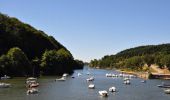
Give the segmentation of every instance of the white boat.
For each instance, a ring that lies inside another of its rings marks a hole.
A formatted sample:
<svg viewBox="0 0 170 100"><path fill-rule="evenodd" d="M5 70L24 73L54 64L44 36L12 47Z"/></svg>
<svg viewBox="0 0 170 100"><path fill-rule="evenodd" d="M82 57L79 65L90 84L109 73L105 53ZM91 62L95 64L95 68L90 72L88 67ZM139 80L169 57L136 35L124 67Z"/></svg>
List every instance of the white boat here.
<svg viewBox="0 0 170 100"><path fill-rule="evenodd" d="M130 80L130 78L125 77L123 80L125 81Z"/></svg>
<svg viewBox="0 0 170 100"><path fill-rule="evenodd" d="M30 88L37 87L39 86L39 83L35 82L33 83L28 84L29 89Z"/></svg>
<svg viewBox="0 0 170 100"><path fill-rule="evenodd" d="M98 92L100 96L107 97L108 96L108 92L105 90L100 91Z"/></svg>
<svg viewBox="0 0 170 100"><path fill-rule="evenodd" d="M65 81L67 79L65 77L61 77L61 78L54 80L57 81Z"/></svg>
<svg viewBox="0 0 170 100"><path fill-rule="evenodd" d="M26 83L29 84L37 82L37 78L31 77L30 77L26 79Z"/></svg>
<svg viewBox="0 0 170 100"><path fill-rule="evenodd" d="M88 81L94 81L94 77L89 77L91 78L85 79Z"/></svg>
<svg viewBox="0 0 170 100"><path fill-rule="evenodd" d="M109 90L111 92L116 92L116 88L114 87L110 87Z"/></svg>
<svg viewBox="0 0 170 100"><path fill-rule="evenodd" d="M106 76L107 77L112 77L112 74L107 73Z"/></svg>
<svg viewBox="0 0 170 100"><path fill-rule="evenodd" d="M32 88L31 88L27 90L27 94L35 94L39 92L38 89Z"/></svg>
<svg viewBox="0 0 170 100"><path fill-rule="evenodd" d="M2 77L0 78L2 79L10 79L12 77L5 75Z"/></svg>
<svg viewBox="0 0 170 100"><path fill-rule="evenodd" d="M141 83L146 83L146 80L142 80Z"/></svg>
<svg viewBox="0 0 170 100"><path fill-rule="evenodd" d="M170 89L167 89L163 91L167 94L170 94Z"/></svg>
<svg viewBox="0 0 170 100"><path fill-rule="evenodd" d="M94 89L95 87L95 85L94 84L90 84L88 87L90 88L88 89Z"/></svg>
<svg viewBox="0 0 170 100"><path fill-rule="evenodd" d="M7 88L11 87L11 84L5 83L0 83L0 88Z"/></svg>
<svg viewBox="0 0 170 100"><path fill-rule="evenodd" d="M79 73L78 72L78 76L81 76L83 74Z"/></svg>
<svg viewBox="0 0 170 100"><path fill-rule="evenodd" d="M125 83L123 84L130 85L130 80L127 80L123 82Z"/></svg>
<svg viewBox="0 0 170 100"><path fill-rule="evenodd" d="M65 73L64 72L63 77L66 77L70 74Z"/></svg>

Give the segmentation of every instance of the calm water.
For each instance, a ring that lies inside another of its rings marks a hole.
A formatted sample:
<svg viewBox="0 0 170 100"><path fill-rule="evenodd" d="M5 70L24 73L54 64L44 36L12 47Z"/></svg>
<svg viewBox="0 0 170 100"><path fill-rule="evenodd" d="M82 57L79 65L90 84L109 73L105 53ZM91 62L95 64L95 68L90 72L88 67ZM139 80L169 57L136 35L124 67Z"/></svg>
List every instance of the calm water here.
<svg viewBox="0 0 170 100"><path fill-rule="evenodd" d="M148 79L146 83L140 83L141 79L136 78L131 80L132 85L125 85L123 84L123 80L120 78L107 78L106 79L105 74L110 72L114 73L118 73L116 72L107 70L95 69L89 69L85 68L84 70L76 70L74 74L75 78L73 80L70 76L65 82L54 81L55 77L45 78L38 79L38 80L40 84L39 91L41 91L37 94L33 95L27 95L26 92L25 83L24 85L25 79L14 79L8 80L6 81L10 83L13 85L12 88L8 88L6 89L0 88L0 100L170 100L170 95L164 94L163 89L157 87L156 85L161 84L162 81L167 82L165 83L170 83L170 81L159 80L149 80ZM100 97L98 93L99 90L108 90L110 86L115 86L118 90L118 92L114 93L109 93L109 95L106 99L105 97ZM89 76L85 74L88 72L92 73L95 78L94 85L95 83L96 88L93 90L88 89L88 84L90 84L86 82L86 80ZM82 76L78 77L77 74L79 72L83 74Z"/></svg>

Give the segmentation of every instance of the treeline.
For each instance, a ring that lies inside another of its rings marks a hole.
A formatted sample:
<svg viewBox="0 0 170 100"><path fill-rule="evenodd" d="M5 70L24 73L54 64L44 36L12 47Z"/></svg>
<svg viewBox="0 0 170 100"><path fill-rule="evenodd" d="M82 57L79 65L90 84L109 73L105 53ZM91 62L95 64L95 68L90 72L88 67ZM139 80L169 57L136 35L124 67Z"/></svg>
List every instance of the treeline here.
<svg viewBox="0 0 170 100"><path fill-rule="evenodd" d="M120 52L115 55L109 55L105 56L101 59L97 60L95 59L90 62L90 66L92 67L109 68L125 69L134 70L147 70L147 67L152 66L150 65L154 64L158 65L161 68L166 68L170 69L170 44L162 44L160 45L156 45L142 46L125 50Z"/></svg>
<svg viewBox="0 0 170 100"><path fill-rule="evenodd" d="M22 22L15 18L12 18L6 15L0 13L0 76L6 75L15 76L30 76L35 75L33 76L46 75L60 75L64 73L72 73L74 69L79 69L83 67L83 62L78 60L74 60L74 59L71 53L62 45L51 36L49 36L42 31L41 30L37 30L31 26Z"/></svg>

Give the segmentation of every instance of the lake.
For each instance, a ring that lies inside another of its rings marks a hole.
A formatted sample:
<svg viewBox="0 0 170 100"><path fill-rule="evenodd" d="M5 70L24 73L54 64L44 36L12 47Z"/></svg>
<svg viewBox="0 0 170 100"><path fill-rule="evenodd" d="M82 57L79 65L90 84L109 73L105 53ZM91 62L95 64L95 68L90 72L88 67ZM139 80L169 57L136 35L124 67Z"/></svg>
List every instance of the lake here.
<svg viewBox="0 0 170 100"><path fill-rule="evenodd" d="M40 84L39 88L38 88L40 92L37 94L31 95L27 95L26 92L27 90L25 86L25 79L23 78L19 78L7 80L5 82L11 83L13 87L9 88L0 88L0 100L170 100L170 95L164 93L162 89L157 87L157 85L163 83L161 82L169 83L170 85L170 80L149 80L148 79L146 83L141 83L141 79L137 78L133 78L131 81L131 85L127 85L123 84L123 79L121 78L108 78L104 75L107 73L117 73L119 72L109 70L95 69L91 69L86 66L83 70L75 70L74 74L75 78L68 77L66 81L54 81L56 77L45 77L38 79L38 80ZM109 93L109 97L103 97L99 96L98 91L101 90L108 90L110 86L115 86L118 91L119 92L113 93ZM90 77L85 73L89 72L93 75L95 79L93 83L95 84L95 89L88 89L88 84L91 84L86 81L86 79ZM82 76L78 77L77 74L82 72Z"/></svg>

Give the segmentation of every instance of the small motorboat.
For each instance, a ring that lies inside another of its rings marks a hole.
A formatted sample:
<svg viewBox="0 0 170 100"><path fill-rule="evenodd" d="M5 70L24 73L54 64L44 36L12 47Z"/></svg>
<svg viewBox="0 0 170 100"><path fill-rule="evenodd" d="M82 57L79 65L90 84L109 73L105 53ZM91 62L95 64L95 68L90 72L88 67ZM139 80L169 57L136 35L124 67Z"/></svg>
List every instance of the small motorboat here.
<svg viewBox="0 0 170 100"><path fill-rule="evenodd" d="M29 88L27 91L28 96L30 94L37 94L39 92L38 89L34 88Z"/></svg>
<svg viewBox="0 0 170 100"><path fill-rule="evenodd" d="M110 87L109 90L111 92L116 92L116 88L114 87Z"/></svg>
<svg viewBox="0 0 170 100"><path fill-rule="evenodd" d="M165 84L163 81L162 84L158 85L157 86L161 88L170 88L170 84Z"/></svg>
<svg viewBox="0 0 170 100"><path fill-rule="evenodd" d="M100 91L98 92L100 96L107 97L108 96L108 92L105 90Z"/></svg>
<svg viewBox="0 0 170 100"><path fill-rule="evenodd" d="M107 73L106 76L107 77L112 77L112 74Z"/></svg>
<svg viewBox="0 0 170 100"><path fill-rule="evenodd" d="M5 75L4 76L0 78L3 80L6 79L10 79L12 77Z"/></svg>
<svg viewBox="0 0 170 100"><path fill-rule="evenodd" d="M64 77L62 77L58 79L55 79L55 81L65 81L67 79Z"/></svg>
<svg viewBox="0 0 170 100"><path fill-rule="evenodd" d="M64 77L66 77L70 74L65 73L61 76Z"/></svg>
<svg viewBox="0 0 170 100"><path fill-rule="evenodd" d="M26 79L26 83L29 84L37 82L37 78L31 77L30 77Z"/></svg>
<svg viewBox="0 0 170 100"><path fill-rule="evenodd" d="M40 86L39 85L39 83L35 82L36 83L32 83L27 86L30 88L32 88Z"/></svg>
<svg viewBox="0 0 170 100"><path fill-rule="evenodd" d="M146 80L142 80L141 83L146 83Z"/></svg>
<svg viewBox="0 0 170 100"><path fill-rule="evenodd" d="M123 82L125 83L123 84L130 85L130 80L127 80Z"/></svg>
<svg viewBox="0 0 170 100"><path fill-rule="evenodd" d="M0 83L0 88L7 88L11 87L11 84L5 83Z"/></svg>
<svg viewBox="0 0 170 100"><path fill-rule="evenodd" d="M83 74L79 73L78 72L78 76L81 76Z"/></svg>
<svg viewBox="0 0 170 100"><path fill-rule="evenodd" d="M95 85L94 84L90 84L88 87L90 88L88 89L94 89L95 87Z"/></svg>
<svg viewBox="0 0 170 100"><path fill-rule="evenodd" d="M89 77L91 78L85 79L88 81L94 81L94 77Z"/></svg>
<svg viewBox="0 0 170 100"><path fill-rule="evenodd" d="M163 91L167 94L170 94L170 89L167 89Z"/></svg>

